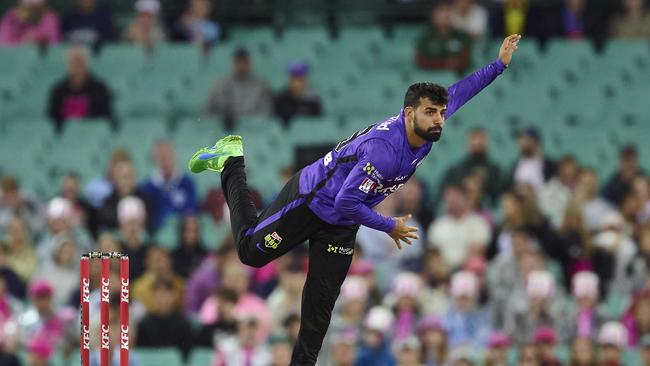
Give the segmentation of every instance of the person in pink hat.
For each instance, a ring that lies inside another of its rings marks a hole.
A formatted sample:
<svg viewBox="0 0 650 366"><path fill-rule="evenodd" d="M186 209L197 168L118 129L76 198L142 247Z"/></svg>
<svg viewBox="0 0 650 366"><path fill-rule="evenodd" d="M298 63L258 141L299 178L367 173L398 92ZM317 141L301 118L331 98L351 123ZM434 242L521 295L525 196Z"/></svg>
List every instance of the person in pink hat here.
<svg viewBox="0 0 650 366"><path fill-rule="evenodd" d="M360 328L365 313L367 309L368 289L367 285L364 279L358 276L348 276L342 285L339 298L340 307L332 319L332 327L341 329L350 328Z"/></svg>
<svg viewBox="0 0 650 366"><path fill-rule="evenodd" d="M599 349L598 366L618 366L622 365L622 355L627 350L628 344L628 333L624 326L618 322L607 322L602 326L598 335L598 341Z"/></svg>
<svg viewBox="0 0 650 366"><path fill-rule="evenodd" d="M441 319L434 315L430 315L421 319L417 328L419 339L422 345L421 360L423 363L429 366L443 366L449 353L447 334Z"/></svg>
<svg viewBox="0 0 650 366"><path fill-rule="evenodd" d="M28 356L27 357L28 366L47 366L51 364L49 362L52 357L55 351L52 345L43 337L35 337L30 340L27 345Z"/></svg>
<svg viewBox="0 0 650 366"><path fill-rule="evenodd" d="M514 298L510 301L505 324L509 334L519 342L525 342L533 339L535 330L543 326L548 326L554 329L559 342L568 342L570 327L573 323L569 317L565 299L556 287L555 279L551 273L545 270L531 271L526 278L524 299Z"/></svg>
<svg viewBox="0 0 650 366"><path fill-rule="evenodd" d="M537 350L537 353L541 361L543 366L560 366L562 365L555 355L555 349L557 342L557 338L555 330L549 326L541 326L535 330L533 337L534 344Z"/></svg>
<svg viewBox="0 0 650 366"><path fill-rule="evenodd" d="M572 321L572 337L585 338L595 338L595 335L602 322L602 316L598 308L599 292L599 278L595 273L587 271L583 271L575 274L572 280L572 294L575 301L572 305L570 318Z"/></svg>
<svg viewBox="0 0 650 366"><path fill-rule="evenodd" d="M486 358L484 366L508 366L507 356L511 345L511 341L509 336L505 332L497 330L491 333L488 339L487 346L488 346L487 351Z"/></svg>
<svg viewBox="0 0 650 366"><path fill-rule="evenodd" d="M399 340L409 336L414 333L416 322L420 312L420 307L418 301L419 295L423 287L422 281L419 276L411 272L403 272L396 277L393 283L393 288L389 297L394 299L394 303L393 308L396 320L395 325L395 338Z"/></svg>
<svg viewBox="0 0 650 366"><path fill-rule="evenodd" d="M478 305L479 288L478 279L474 273L467 271L456 272L452 278L450 291L452 298L452 305L445 315L444 320L449 336L449 342L451 346L464 345L469 345L477 347L482 347L485 345L491 330L491 323L487 312Z"/></svg>
<svg viewBox="0 0 650 366"><path fill-rule="evenodd" d="M60 40L60 31L59 18L55 12L48 6L45 0L20 0L18 4L7 11L0 22L0 47L18 46L22 44L36 44L45 45L53 43L58 43Z"/></svg>

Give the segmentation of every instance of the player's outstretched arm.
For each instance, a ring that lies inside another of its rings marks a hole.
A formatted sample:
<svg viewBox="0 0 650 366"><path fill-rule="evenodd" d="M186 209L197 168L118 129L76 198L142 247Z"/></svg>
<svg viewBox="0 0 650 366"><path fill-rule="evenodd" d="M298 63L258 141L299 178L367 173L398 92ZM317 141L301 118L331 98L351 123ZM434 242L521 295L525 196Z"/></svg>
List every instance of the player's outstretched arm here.
<svg viewBox="0 0 650 366"><path fill-rule="evenodd" d="M449 98L445 117L449 118L466 103L486 87L500 75L511 62L513 54L517 49L521 36L516 34L505 38L499 50L498 58L493 62L461 80L448 88Z"/></svg>

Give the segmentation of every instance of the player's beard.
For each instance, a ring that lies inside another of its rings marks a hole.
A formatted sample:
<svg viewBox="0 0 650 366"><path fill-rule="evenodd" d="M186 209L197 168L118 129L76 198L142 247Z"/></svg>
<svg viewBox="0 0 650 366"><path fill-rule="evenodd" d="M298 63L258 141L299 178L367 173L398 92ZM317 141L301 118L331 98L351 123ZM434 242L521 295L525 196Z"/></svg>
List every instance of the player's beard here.
<svg viewBox="0 0 650 366"><path fill-rule="evenodd" d="M416 116L414 116L413 124L414 126L414 131L418 136L427 141L433 142L437 142L441 137L442 131L442 127L437 126L429 128L425 130L425 129L420 128L419 124L418 124Z"/></svg>

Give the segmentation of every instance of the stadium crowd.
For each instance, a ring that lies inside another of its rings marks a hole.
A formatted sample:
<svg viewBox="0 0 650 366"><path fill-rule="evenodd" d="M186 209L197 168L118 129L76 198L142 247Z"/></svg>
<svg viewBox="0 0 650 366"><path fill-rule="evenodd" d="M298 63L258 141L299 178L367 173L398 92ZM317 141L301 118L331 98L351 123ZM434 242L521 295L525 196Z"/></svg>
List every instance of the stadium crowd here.
<svg viewBox="0 0 650 366"><path fill-rule="evenodd" d="M359 231L353 263L340 295L319 361L319 365L535 366L650 365L650 178L640 167L636 146L622 147L616 171L605 177L569 156L553 162L541 148L542 134L533 126L518 132L519 157L510 171L503 171L490 155L488 135L479 128L468 133L466 157L451 164L435 192L414 178L375 209L387 216L413 213L411 225L419 227L420 239L399 252L386 234L364 228ZM210 216L215 224L229 220L218 185L200 197L191 176L176 164L174 145L160 140L152 153L155 172L148 178L138 174L127 150L114 150L104 173L83 185L73 171L63 177L57 197L35 197L21 188L21 179L0 170L0 365L46 366L55 353L72 356L79 343L79 255L94 250L124 252L130 256L133 365L139 365L138 348L176 347L186 359L197 348L213 349L213 365L287 365L299 330L301 294L306 274L306 246L258 270L240 264L231 236L216 245L205 245L215 239L202 236L200 216ZM641 0L622 0L607 22L595 24L604 18L585 0L566 0L559 9L538 8L524 0L479 3L469 0L456 0L435 5L430 26L414 44L415 61L419 67L464 70L469 65L468 44L476 37L517 33L531 34L543 41L547 37L598 37L603 30L612 37L650 39L650 16ZM221 33L208 0L193 0L175 22L160 22L158 0L136 0L136 13L120 38L110 12L92 0L78 0L78 10L61 16L43 0L22 0L0 20L0 46L65 42L97 48L118 39L148 46L169 40L217 46ZM204 114L239 117L253 113L276 114L287 122L295 115L317 115L325 113L307 83L308 64L291 64L287 89L274 96L264 80L252 74L248 51L242 47L234 53L233 74L218 82L206 99ZM86 52L76 48L68 54L69 76L52 89L49 116L59 126L72 117L112 116L110 94L104 84L88 73ZM171 251L155 243L155 234L171 217L179 220L177 243ZM99 265L94 262L91 268L92 325L99 327ZM118 314L118 272L113 268L111 314ZM112 344L119 345L118 332L112 331ZM110 328L120 329L116 315ZM260 209L264 200L255 194Z"/></svg>

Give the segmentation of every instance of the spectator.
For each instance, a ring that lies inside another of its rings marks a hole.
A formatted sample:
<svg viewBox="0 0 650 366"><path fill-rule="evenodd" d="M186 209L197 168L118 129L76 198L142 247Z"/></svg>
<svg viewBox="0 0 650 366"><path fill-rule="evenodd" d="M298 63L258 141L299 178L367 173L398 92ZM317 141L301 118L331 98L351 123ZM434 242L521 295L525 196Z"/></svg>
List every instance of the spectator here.
<svg viewBox="0 0 650 366"><path fill-rule="evenodd" d="M14 298L22 300L25 298L26 292L25 284L13 270L8 265L9 260L7 247L0 241L0 275L1 281L4 286L3 291L9 293ZM0 315L0 326L2 319ZM0 335L2 334L0 330Z"/></svg>
<svg viewBox="0 0 650 366"><path fill-rule="evenodd" d="M86 186L84 190L84 196L92 206L97 209L101 207L105 199L111 195L114 189L116 178L116 169L120 162L131 162L131 161L128 151L121 149L116 149L111 152L107 166L105 176L99 176L92 179Z"/></svg>
<svg viewBox="0 0 650 366"><path fill-rule="evenodd" d="M556 339L555 331L552 327L546 326L542 326L535 331L534 336L534 343L537 349L537 353L540 359L542 365L555 366L560 366L562 365L555 355Z"/></svg>
<svg viewBox="0 0 650 366"><path fill-rule="evenodd" d="M75 326L76 314L74 310L64 308L59 310L54 306L53 301L54 289L49 281L43 279L39 279L32 282L29 287L29 294L32 305L21 314L18 323L22 330L22 334L23 343L28 343L30 340L41 339L53 350L72 344L79 339Z"/></svg>
<svg viewBox="0 0 650 366"><path fill-rule="evenodd" d="M141 302L148 313L155 313L157 308L158 298L156 295L156 283L160 281L168 281L171 285L171 303L169 306L175 311L182 309L182 300L184 288L184 281L180 276L173 272L171 260L169 254L164 248L153 246L147 250L146 265L146 270L141 277L136 279L133 284L133 298Z"/></svg>
<svg viewBox="0 0 650 366"><path fill-rule="evenodd" d="M6 342L4 340L0 342L0 364L6 366L22 366L21 362L17 355L10 348L5 345Z"/></svg>
<svg viewBox="0 0 650 366"><path fill-rule="evenodd" d="M221 270L226 264L238 260L238 255L235 249L234 240L231 235L227 235L214 253L206 256L199 267L191 274L186 287L185 300L186 298L185 309L189 314L194 315L198 313L206 300L218 290L221 280Z"/></svg>
<svg viewBox="0 0 650 366"><path fill-rule="evenodd" d="M638 250L639 252L635 257L630 269L633 273L635 277L634 282L634 289L650 288L650 225L640 228L638 235Z"/></svg>
<svg viewBox="0 0 650 366"><path fill-rule="evenodd" d="M78 0L76 8L63 16L62 23L62 32L65 39L68 43L81 44L94 49L99 49L104 43L115 40L116 35L111 12L106 8L97 4L97 0Z"/></svg>
<svg viewBox="0 0 650 366"><path fill-rule="evenodd" d="M628 335L624 326L617 322L607 322L601 328L598 336L599 352L599 359L598 366L617 366L622 364L622 354L627 350Z"/></svg>
<svg viewBox="0 0 650 366"><path fill-rule="evenodd" d="M578 273L573 277L572 284L572 293L575 303L570 306L572 325L573 329L571 331L572 337L591 339L595 339L597 332L604 318L598 306L599 295L599 280L596 274L592 272L583 271Z"/></svg>
<svg viewBox="0 0 650 366"><path fill-rule="evenodd" d="M434 366L443 366L445 363L449 352L447 332L444 327L441 319L435 316L429 315L422 318L418 325L418 334L422 347L422 355L421 359L424 364Z"/></svg>
<svg viewBox="0 0 650 366"><path fill-rule="evenodd" d="M633 291L634 283L633 273L628 272L630 268L637 251L637 247L633 240L625 231L623 218L617 213L613 213L604 217L601 226L601 230L594 238L594 251L593 256L594 268L601 280L602 293L608 296L627 296Z"/></svg>
<svg viewBox="0 0 650 366"><path fill-rule="evenodd" d="M529 127L520 132L518 136L518 143L521 155L515 164L511 177L514 184L527 184L533 187L536 192L540 192L545 183L552 177L555 172L555 165L552 161L545 157L540 145L541 141L541 136L538 130L533 127Z"/></svg>
<svg viewBox="0 0 650 366"><path fill-rule="evenodd" d="M7 11L0 21L0 47L4 47L17 46L23 44L34 44L47 46L49 44L58 43L60 39L59 19L56 13L47 5L46 0L20 0L19 4Z"/></svg>
<svg viewBox="0 0 650 366"><path fill-rule="evenodd" d="M471 37L467 34L454 28L452 24L452 8L448 2L438 2L434 7L431 19L431 26L417 39L416 58L416 64L423 69L441 69L462 72L469 66L471 53Z"/></svg>
<svg viewBox="0 0 650 366"><path fill-rule="evenodd" d="M11 338L5 334L10 327L15 325L15 319L20 313L21 307L22 305L19 299L14 296L10 291L8 287L8 280L11 281L11 274L4 271L0 271L0 328L1 330L0 335L4 338L0 338L0 355L2 354L5 338Z"/></svg>
<svg viewBox="0 0 650 366"><path fill-rule="evenodd" d="M52 285L54 290L53 295L53 301L56 306L59 306L67 304L71 294L79 287L79 272L78 263L79 253L76 245L69 236L59 236L55 238L55 242L51 257L40 263L38 275L39 278L55 278L56 280Z"/></svg>
<svg viewBox="0 0 650 366"><path fill-rule="evenodd" d="M341 292L339 298L340 307L335 310L337 310L332 319L332 327L342 331L346 329L359 329L362 324L363 317L367 309L368 287L365 280L358 276L348 276L341 287Z"/></svg>
<svg viewBox="0 0 650 366"><path fill-rule="evenodd" d="M570 361L569 366L592 366L596 364L596 357L594 347L591 338L575 338L571 343L570 357Z"/></svg>
<svg viewBox="0 0 650 366"><path fill-rule="evenodd" d="M500 3L494 3L490 13L490 20L492 31L492 36L499 38L513 34L530 34L531 23L534 23L534 16L531 16L528 1L524 0L506 0Z"/></svg>
<svg viewBox="0 0 650 366"><path fill-rule="evenodd" d="M560 342L566 341L569 334L569 327L571 323L568 318L565 301L556 289L555 280L549 271L542 270L535 270L527 273L526 280L525 296L521 299L517 296L509 303L506 312L506 328L513 339L524 342L535 338L536 330L542 327L549 327L554 330L554 337L558 333Z"/></svg>
<svg viewBox="0 0 650 366"><path fill-rule="evenodd" d="M224 78L216 82L206 102L203 112L206 115L214 117L222 117L229 121L243 117L258 116L266 117L271 115L272 111L272 96L270 88L266 81L253 73L249 51L245 48L241 47L236 49L233 55L233 72Z"/></svg>
<svg viewBox="0 0 650 366"><path fill-rule="evenodd" d="M471 211L467 195L462 186L448 186L445 190L443 197L446 209L446 214L435 221L429 228L427 233L430 245L439 248L447 263L453 268L460 266L466 258L474 254L482 255L490 239L490 229L484 220L477 214Z"/></svg>
<svg viewBox="0 0 650 366"><path fill-rule="evenodd" d="M192 338L191 325L176 305L176 287L173 281L165 279L159 279L154 282L152 288L154 301L154 305L143 319L138 324L137 343L139 347L147 348L176 347L182 354L186 361L192 346Z"/></svg>
<svg viewBox="0 0 650 366"><path fill-rule="evenodd" d="M205 324L201 326L196 343L197 346L212 347L220 341L229 337L235 336L237 331L237 322L235 310L238 299L237 293L233 289L224 288L217 291L217 299L219 304L218 311L218 317L216 321L210 324Z"/></svg>
<svg viewBox="0 0 650 366"><path fill-rule="evenodd" d="M650 38L650 13L647 9L644 0L621 0L623 10L612 19L610 30L610 35L613 37L627 39L646 39Z"/></svg>
<svg viewBox="0 0 650 366"><path fill-rule="evenodd" d="M330 358L332 366L354 366L357 341L358 336L356 330L346 330L332 335L332 342L330 350Z"/></svg>
<svg viewBox="0 0 650 366"><path fill-rule="evenodd" d="M73 213L72 206L68 200L60 197L55 197L49 203L47 208L48 230L46 234L42 236L41 240L38 246L38 255L41 263L48 261L52 258L61 238L70 238L75 245L74 256L79 257L82 253L90 251L91 245L92 244L89 236L82 228L73 226L72 217Z"/></svg>
<svg viewBox="0 0 650 366"><path fill-rule="evenodd" d="M625 327L630 346L636 346L639 340L646 335L650 334L650 290L646 289L636 294L632 300L628 309L624 315L623 314L622 322Z"/></svg>
<svg viewBox="0 0 650 366"><path fill-rule="evenodd" d="M588 22L587 15L587 5L585 0L564 0L564 7L562 10L563 28L565 37L571 39L578 39L583 37L586 32L588 24L584 24Z"/></svg>
<svg viewBox="0 0 650 366"><path fill-rule="evenodd" d="M60 194L61 197L69 201L72 207L72 217L71 219L74 226L81 227L91 230L92 229L94 220L96 220L94 208L81 196L79 177L76 173L70 172L63 176L61 183Z"/></svg>
<svg viewBox="0 0 650 366"><path fill-rule="evenodd" d="M579 167L577 161L571 156L564 156L557 164L556 174L547 182L541 188L538 199L542 213L549 218L552 227L556 229L560 227L563 221L567 207L573 196L573 192L576 185L579 172Z"/></svg>
<svg viewBox="0 0 650 366"><path fill-rule="evenodd" d="M583 218L582 212L578 204L574 203L569 203L565 213L563 222L558 232L558 238L557 251L554 259L560 262L563 268L564 276L567 279L571 278L575 272L592 268L592 257L593 243L591 234L586 225Z"/></svg>
<svg viewBox="0 0 650 366"><path fill-rule="evenodd" d="M575 190L575 198L582 210L582 214L585 220L585 224L590 231L595 231L600 228L603 217L615 209L609 203L599 196L598 189L598 174L594 169L588 168L581 170Z"/></svg>
<svg viewBox="0 0 650 366"><path fill-rule="evenodd" d="M496 225L494 217L491 210L487 204L484 204L484 191L483 193L484 185L483 179L478 173L467 177L462 180L462 185L467 194L470 207L471 210L481 216L491 229Z"/></svg>
<svg viewBox="0 0 650 366"><path fill-rule="evenodd" d="M156 165L156 170L149 179L140 185L140 190L152 206L148 211L150 218L150 227L155 231L164 225L166 219L172 216L179 216L197 213L197 192L192 178L186 173L179 172L176 167L176 154L172 143L167 141L159 141L154 148L153 155Z"/></svg>
<svg viewBox="0 0 650 366"><path fill-rule="evenodd" d="M118 218L118 205L120 201L127 197L132 196L138 198L147 208L147 198L139 187L136 186L136 179L137 174L133 165L130 161L121 161L115 165L113 172L113 181L114 187L111 194L105 199L101 206L97 211L97 227L96 232L118 228L120 224Z"/></svg>
<svg viewBox="0 0 650 366"><path fill-rule="evenodd" d="M488 17L488 14L485 8L474 0L453 0L452 3L451 16L451 20L453 27L470 35L475 38L480 38L486 33Z"/></svg>
<svg viewBox="0 0 650 366"><path fill-rule="evenodd" d="M396 341L393 346L394 353L396 356L398 366L420 366L421 364L419 361L421 350L421 345L419 341L416 337L411 336L404 339Z"/></svg>
<svg viewBox="0 0 650 366"><path fill-rule="evenodd" d="M468 134L467 149L467 154L465 158L456 164L451 166L444 175L443 187L455 184L461 184L466 177L475 176L492 203L496 203L502 188L502 176L499 168L488 156L488 136L485 130L481 129L474 129Z"/></svg>
<svg viewBox="0 0 650 366"><path fill-rule="evenodd" d="M270 366L282 366L290 364L291 360L293 346L290 342L289 338L284 335L279 335L277 336L271 337L269 343L271 347L271 359Z"/></svg>
<svg viewBox="0 0 650 366"><path fill-rule="evenodd" d="M260 340L266 339L270 332L272 320L271 314L265 301L256 295L249 292L250 282L250 272L242 265L237 261L224 262L222 273L222 277L221 288L233 290L237 295L238 300L235 311L239 314L248 312L256 314L257 322L258 336ZM219 306L218 298L214 295L205 300L199 312L198 317L202 324L210 324L219 320Z"/></svg>
<svg viewBox="0 0 650 366"><path fill-rule="evenodd" d="M190 0L186 11L181 16L179 20L174 24L171 35L173 40L184 42L192 42L204 47L214 46L218 42L221 35L221 30L218 24L210 18L212 10L212 2L209 0Z"/></svg>
<svg viewBox="0 0 650 366"><path fill-rule="evenodd" d="M70 119L99 118L106 118L114 125L112 106L112 97L108 88L103 81L93 75L88 68L88 53L86 49L80 46L76 46L69 49L67 54L68 70L68 75L51 89L49 98L48 115L59 132L62 128L64 123Z"/></svg>
<svg viewBox="0 0 650 366"><path fill-rule="evenodd" d="M20 218L16 217L9 224L7 230L7 240L8 262L9 266L20 278L24 282L28 282L36 272L38 265L38 257L35 250L30 233L24 220Z"/></svg>
<svg viewBox="0 0 650 366"><path fill-rule="evenodd" d="M299 259L290 262L279 274L279 284L267 299L268 308L272 316L272 325L273 329L279 328L283 320L290 314L299 314L303 288L305 283L306 275L304 268L304 262Z"/></svg>
<svg viewBox="0 0 650 366"><path fill-rule="evenodd" d="M485 346L490 332L490 320L488 314L485 310L481 309L478 303L479 289L478 279L472 272L464 271L456 273L452 278L450 291L452 298L453 304L444 317L444 322L448 333L450 346L454 347L462 345L480 348Z"/></svg>
<svg viewBox="0 0 650 366"><path fill-rule="evenodd" d="M603 189L603 197L616 207L619 207L627 193L632 187L632 183L637 176L643 174L638 165L638 155L635 147L631 146L627 146L620 149L619 160L619 165L615 174L608 180Z"/></svg>
<svg viewBox="0 0 650 366"><path fill-rule="evenodd" d="M158 17L160 9L160 4L158 0L136 0L135 5L136 16L131 21L127 28L123 38L129 42L150 49L163 42L166 36L162 27L159 22Z"/></svg>
<svg viewBox="0 0 650 366"><path fill-rule="evenodd" d="M259 327L259 318L255 312L243 312L238 315L238 332L237 336L226 339L217 345L213 366L239 365L262 366L270 365L271 357L271 352L262 340L258 339Z"/></svg>
<svg viewBox="0 0 650 366"><path fill-rule="evenodd" d="M301 62L297 62L290 65L288 69L289 77L288 84L284 91L275 96L274 104L275 113L287 126L292 118L296 116L319 116L323 113L320 99L316 92L310 89L308 84L309 66L305 63Z"/></svg>
<svg viewBox="0 0 650 366"><path fill-rule="evenodd" d="M409 272L403 272L396 276L393 282L392 292L386 296L386 302L393 307L395 323L394 336L396 340L401 340L415 333L415 328L420 312L418 301L418 297L423 287L420 279L416 274Z"/></svg>
<svg viewBox="0 0 650 366"><path fill-rule="evenodd" d="M51 345L45 337L46 336L41 336L30 339L27 344L27 366L46 366L50 365L50 361L54 355L55 347Z"/></svg>
<svg viewBox="0 0 650 366"><path fill-rule="evenodd" d="M487 345L488 347L486 358L485 366L508 366L508 352L511 345L511 340L505 332L499 331L495 331L489 336Z"/></svg>
<svg viewBox="0 0 650 366"><path fill-rule="evenodd" d="M39 202L31 196L21 191L19 183L16 178L9 176L0 177L0 230L4 231L10 222L15 217L19 217L23 219L27 225L30 233L40 233L44 225L42 208Z"/></svg>
<svg viewBox="0 0 650 366"><path fill-rule="evenodd" d="M197 216L189 215L185 215L179 222L179 242L172 254L175 272L186 278L200 265L207 252L203 245L200 229L200 223Z"/></svg>
<svg viewBox="0 0 650 366"><path fill-rule="evenodd" d="M363 338L358 350L355 366L395 366L396 362L388 347L389 337L388 331L392 328L393 318L392 312L386 308L382 307L373 307L368 313L364 322Z"/></svg>
<svg viewBox="0 0 650 366"><path fill-rule="evenodd" d="M120 200L117 207L117 213L120 230L120 244L123 253L129 255L129 269L130 277L134 279L138 279L144 271L148 248L148 244L145 240L146 235L145 230L146 214L143 202L135 197L128 196Z"/></svg>
<svg viewBox="0 0 650 366"><path fill-rule="evenodd" d="M518 366L537 366L541 365L537 352L536 347L532 344L526 344L520 348L519 356L518 361Z"/></svg>

